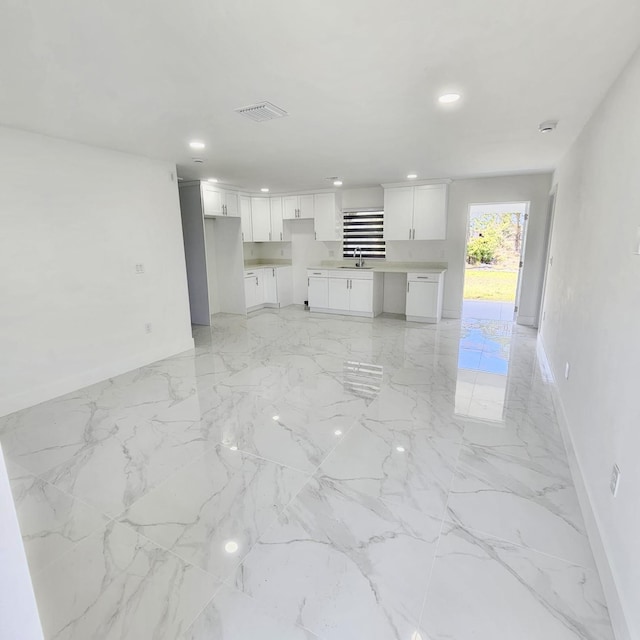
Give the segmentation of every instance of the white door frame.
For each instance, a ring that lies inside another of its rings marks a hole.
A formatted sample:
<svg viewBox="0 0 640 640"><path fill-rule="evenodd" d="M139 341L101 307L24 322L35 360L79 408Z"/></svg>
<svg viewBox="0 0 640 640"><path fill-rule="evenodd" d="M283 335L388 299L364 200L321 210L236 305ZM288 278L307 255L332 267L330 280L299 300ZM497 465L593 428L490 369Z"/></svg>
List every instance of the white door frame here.
<svg viewBox="0 0 640 640"><path fill-rule="evenodd" d="M546 237L545 262L543 281L540 300L537 327L540 334L542 330L546 291L548 280L548 274L550 266L550 259L551 245L555 212L557 200L557 184L555 184L549 193L548 212L548 219Z"/></svg>
<svg viewBox="0 0 640 640"><path fill-rule="evenodd" d="M464 279L466 278L467 250L469 239L470 220L471 208L479 206L488 207L495 205L525 205L523 230L522 234L520 254L520 262L522 265L518 271L518 276L516 288L516 293L514 305L514 320L516 320L519 312L520 302L521 288L526 246L530 205L530 201L526 200L509 200L505 201L477 202L469 203L467 208L466 231L466 238L463 258L464 262L463 273L463 287L461 309L462 312L464 301Z"/></svg>

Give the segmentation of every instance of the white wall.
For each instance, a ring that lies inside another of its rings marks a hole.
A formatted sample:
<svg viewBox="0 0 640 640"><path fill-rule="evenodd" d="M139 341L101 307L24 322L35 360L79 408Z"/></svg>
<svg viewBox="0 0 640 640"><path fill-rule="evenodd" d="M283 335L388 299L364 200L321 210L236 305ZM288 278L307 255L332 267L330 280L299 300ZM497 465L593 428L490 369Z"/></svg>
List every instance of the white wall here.
<svg viewBox="0 0 640 640"><path fill-rule="evenodd" d="M0 343L0 416L192 347L181 224L174 165L0 127ZM146 274L136 275L135 264L144 263ZM145 323L152 323L152 333L145 334Z"/></svg>
<svg viewBox="0 0 640 640"><path fill-rule="evenodd" d="M537 322L542 285L545 256L549 194L552 179L550 174L510 176L461 180L456 180L450 185L449 194L447 240L444 246L445 254L443 260L448 263L443 307L446 317L459 317L461 311L462 295L464 284L465 254L469 204L507 202L530 202L529 215L518 322L524 324L533 324Z"/></svg>
<svg viewBox="0 0 640 640"><path fill-rule="evenodd" d="M308 266L316 265L325 260L341 260L341 242L322 242L314 240L314 222L310 218L291 222L292 271L293 279L293 304L301 304L308 299L307 276L306 270Z"/></svg>
<svg viewBox="0 0 640 640"><path fill-rule="evenodd" d="M640 510L640 466L637 459L640 448L640 411L638 407L640 340L640 255L636 255L638 226L640 222L640 119L637 114L640 94L640 53L636 54L556 171L557 199L550 253L554 260L548 275L541 334L556 379L567 426L588 499L587 520L618 639L640 638ZM619 464L622 474L618 496L614 499L608 487L613 463ZM569 380L564 379L565 361L571 364Z"/></svg>

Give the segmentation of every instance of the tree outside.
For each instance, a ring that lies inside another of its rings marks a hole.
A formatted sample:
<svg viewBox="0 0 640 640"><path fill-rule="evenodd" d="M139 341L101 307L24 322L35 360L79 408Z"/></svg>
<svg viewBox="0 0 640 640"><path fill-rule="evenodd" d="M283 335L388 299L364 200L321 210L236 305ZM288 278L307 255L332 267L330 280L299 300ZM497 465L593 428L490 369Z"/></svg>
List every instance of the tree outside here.
<svg viewBox="0 0 640 640"><path fill-rule="evenodd" d="M497 212L487 211L487 207L471 208L467 248L464 299L471 300L488 300L508 302L515 302L519 264L523 238L523 214L517 211Z"/></svg>

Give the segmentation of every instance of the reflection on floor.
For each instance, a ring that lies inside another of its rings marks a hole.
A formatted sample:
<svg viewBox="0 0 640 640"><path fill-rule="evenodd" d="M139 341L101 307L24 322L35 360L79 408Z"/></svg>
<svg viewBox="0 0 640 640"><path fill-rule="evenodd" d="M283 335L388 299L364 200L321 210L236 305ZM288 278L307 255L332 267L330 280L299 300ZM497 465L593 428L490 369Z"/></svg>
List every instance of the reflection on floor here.
<svg viewBox="0 0 640 640"><path fill-rule="evenodd" d="M0 420L0 438L9 462L12 483L46 637L55 639L148 638L306 640L496 640L612 640L612 632L551 403L549 384L539 372L533 330L498 321L469 320L420 325L384 317L373 320L315 316L294 306L280 311L265 310L246 318L217 316L213 327L195 329L196 349Z"/></svg>
<svg viewBox="0 0 640 640"><path fill-rule="evenodd" d="M489 320L500 320L510 322L514 320L514 302L501 302L477 300L463 300L463 310L462 315L464 319Z"/></svg>

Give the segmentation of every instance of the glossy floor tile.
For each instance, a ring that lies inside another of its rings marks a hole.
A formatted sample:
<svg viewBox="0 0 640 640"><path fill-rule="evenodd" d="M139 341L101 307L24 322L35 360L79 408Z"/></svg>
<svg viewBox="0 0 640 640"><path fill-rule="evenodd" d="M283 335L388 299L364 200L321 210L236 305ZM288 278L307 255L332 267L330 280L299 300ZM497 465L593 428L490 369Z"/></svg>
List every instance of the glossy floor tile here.
<svg viewBox="0 0 640 640"><path fill-rule="evenodd" d="M465 306L469 317L428 326L386 317L367 319L310 314L299 307L261 311L246 317L214 315L212 327L194 327L195 349L0 419L0 433L46 639L326 640L454 640L512 638L523 640L611 640L613 636L551 400L551 384L536 358L536 332L511 323L505 310Z"/></svg>

